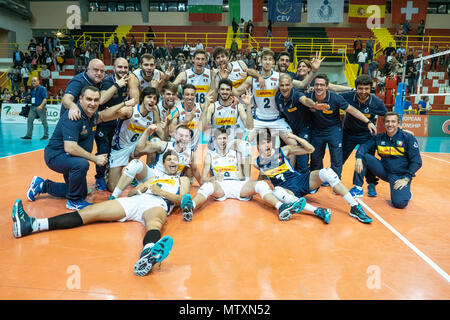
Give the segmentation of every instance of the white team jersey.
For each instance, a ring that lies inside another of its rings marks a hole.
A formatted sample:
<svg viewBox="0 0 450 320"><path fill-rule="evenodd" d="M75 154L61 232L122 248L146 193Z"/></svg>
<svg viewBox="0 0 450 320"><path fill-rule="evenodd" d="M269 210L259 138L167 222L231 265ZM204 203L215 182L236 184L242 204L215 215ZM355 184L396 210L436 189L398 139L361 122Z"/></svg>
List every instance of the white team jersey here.
<svg viewBox="0 0 450 320"><path fill-rule="evenodd" d="M225 126L232 129L234 131L240 127L238 123L239 115L238 109L238 105L234 103L228 106L224 106L220 104L220 101L216 101L214 104L214 112L211 120L212 128L214 129Z"/></svg>
<svg viewBox="0 0 450 320"><path fill-rule="evenodd" d="M173 194L179 194L180 192L180 185L181 185L179 176L168 175L164 173L159 175L158 175L153 178L150 183L150 185L156 184L164 191ZM170 213L175 205L169 200L163 197L154 195L154 196L159 197L165 201L167 205L167 210L168 214ZM146 192L147 193L152 194L150 190L150 188L148 188Z"/></svg>
<svg viewBox="0 0 450 320"><path fill-rule="evenodd" d="M223 174L225 180L239 180L239 170L238 155L236 151L232 150L228 150L228 152L224 155L219 154L217 151L209 151L209 155L211 160L211 171L214 177L219 173Z"/></svg>
<svg viewBox="0 0 450 320"><path fill-rule="evenodd" d="M234 62L230 62L231 67L231 71L227 78L232 81L233 85L233 89L238 87L245 81L246 77L246 73L238 61L232 61ZM219 73L219 78L221 79L222 78Z"/></svg>
<svg viewBox="0 0 450 320"><path fill-rule="evenodd" d="M191 84L195 86L196 90L196 98L195 102L201 104L205 103L206 97L211 85L211 73L210 69L204 68L202 74L196 74L192 68L186 70L186 84Z"/></svg>
<svg viewBox="0 0 450 320"><path fill-rule="evenodd" d="M164 101L161 96L157 105L159 112L160 120L162 121L169 115L171 110L166 109L164 106ZM175 100L174 107L176 107L176 104L180 102L176 101Z"/></svg>
<svg viewBox="0 0 450 320"><path fill-rule="evenodd" d="M151 85L151 81L148 81L143 78L142 71L141 69L137 69L133 71L133 73L137 78L139 82L139 87L141 92L144 88L152 86ZM157 69L154 69L153 76L151 80L157 80L161 79L161 71Z"/></svg>
<svg viewBox="0 0 450 320"><path fill-rule="evenodd" d="M175 141L168 141L165 150L161 153L156 155L156 158L154 164L150 167L157 170L159 171L157 172L165 173L165 169L163 165L163 158L166 153L170 150L171 150L175 151L178 155L179 161L178 174L179 176L182 172L184 168L189 166L191 162L192 152L190 148L186 148L183 152L178 152L175 148Z"/></svg>
<svg viewBox="0 0 450 320"><path fill-rule="evenodd" d="M154 123L153 112L149 112L146 116L142 116L140 110L141 106L138 104L133 107L133 113L129 119L120 119L116 128L114 136L112 140L112 149L119 150L127 147L131 145L135 145L140 137L144 132L147 127Z"/></svg>
<svg viewBox="0 0 450 320"><path fill-rule="evenodd" d="M256 106L254 113L254 118L260 120L271 121L279 119L280 113L275 100L276 93L279 87L279 82L280 72L272 71L271 75L265 78L265 90L260 89L259 83L254 79L252 79L253 96Z"/></svg>
<svg viewBox="0 0 450 320"><path fill-rule="evenodd" d="M191 144L192 146L196 146L198 144L200 136L199 123L200 118L202 114L202 109L199 103L194 103L194 117L188 124L187 122L187 127L192 130L193 134L192 141L191 139ZM186 115L186 110L183 103L181 101L177 101L175 105L178 111L179 115L178 123L179 122L180 123L185 121Z"/></svg>

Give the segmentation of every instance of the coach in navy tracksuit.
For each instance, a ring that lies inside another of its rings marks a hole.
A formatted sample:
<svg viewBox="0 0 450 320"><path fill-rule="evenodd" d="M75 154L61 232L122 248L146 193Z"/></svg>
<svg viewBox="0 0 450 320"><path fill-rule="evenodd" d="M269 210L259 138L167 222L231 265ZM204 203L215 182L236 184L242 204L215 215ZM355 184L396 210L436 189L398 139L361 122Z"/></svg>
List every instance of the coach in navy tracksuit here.
<svg viewBox="0 0 450 320"><path fill-rule="evenodd" d="M127 80L128 80L129 65L127 60L123 58L117 58L114 62L114 74L111 75L103 79L101 83L102 93L104 97L102 100L108 99L105 103L100 105L98 110L101 111L123 102L127 96L128 92ZM99 124L96 131L95 140L97 148L97 154L108 154L108 158L111 148L111 142L114 135L117 124L117 120L112 120L107 122L103 122ZM96 165L96 173L95 177L96 181L95 185L97 190L103 191L107 189L105 178L107 167L107 165L101 166Z"/></svg>
<svg viewBox="0 0 450 320"><path fill-rule="evenodd" d="M107 154L95 155L92 154L95 133L98 122L107 121L118 118L120 109L126 104L123 103L98 113L98 109L100 98L100 92L96 87L88 86L81 91L80 99L77 106L81 114L80 119L74 121L69 119L68 112L63 113L56 126L53 134L44 152L44 158L48 167L54 171L63 174L65 182L61 183L54 182L50 180L44 180L39 177L34 177L27 193L28 200L34 201L37 195L41 193L47 193L53 196L67 199L67 208L72 209L79 210L91 203L85 201L87 194L87 188L86 177L89 167L89 160L99 165L103 165L107 163ZM129 103L134 103L133 99Z"/></svg>
<svg viewBox="0 0 450 320"><path fill-rule="evenodd" d="M364 173L368 170L378 177L390 184L391 201L393 206L400 209L406 207L412 196L410 189L412 179L417 171L421 168L422 162L417 141L413 135L400 129L400 116L394 112L387 112L384 117L384 124L386 131L375 136L364 144L360 146L356 154L355 171L361 174L356 176L357 178L356 185L362 186ZM381 158L380 160L371 154L376 151Z"/></svg>
<svg viewBox="0 0 450 320"><path fill-rule="evenodd" d="M343 110L360 120L366 125L371 132L376 133L376 126L369 120L357 109L351 105L342 97L338 94L328 90L329 81L326 74L318 74L314 80L314 91L306 94L306 96L315 102L329 105L329 110L318 110L311 113L312 122L311 123L311 143L316 150L311 154L311 160L310 164L311 170L318 170L323 168L323 158L325 154L326 146L329 145L331 168L341 177L343 161L342 138L342 122L340 116L340 110Z"/></svg>
<svg viewBox="0 0 450 320"><path fill-rule="evenodd" d="M340 94L349 104L353 106L361 112L373 123L376 124L377 116L384 116L387 111L383 101L370 92L373 82L372 78L367 75L361 75L356 78L355 83L356 91L350 91ZM347 113L345 116L343 127L343 164L344 164L357 145L361 145L371 139L372 135L368 128L366 123L362 121ZM368 184L369 196L376 196L375 184L377 184L377 180L369 170L366 174L366 179ZM350 191L352 195L358 197L364 195L361 187L355 187ZM352 182L355 186L355 175Z"/></svg>

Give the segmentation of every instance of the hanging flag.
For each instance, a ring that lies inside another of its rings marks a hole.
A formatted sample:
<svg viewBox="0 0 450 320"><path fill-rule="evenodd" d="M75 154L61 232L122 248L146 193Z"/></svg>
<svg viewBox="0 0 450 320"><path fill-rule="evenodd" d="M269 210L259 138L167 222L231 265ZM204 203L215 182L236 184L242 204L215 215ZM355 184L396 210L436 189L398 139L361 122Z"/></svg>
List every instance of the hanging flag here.
<svg viewBox="0 0 450 320"><path fill-rule="evenodd" d="M229 10L230 24L235 17L235 21L239 23L241 17L246 23L249 19L253 22L263 22L263 8L264 0L229 0Z"/></svg>
<svg viewBox="0 0 450 320"><path fill-rule="evenodd" d="M268 19L274 22L283 22L294 23L301 22L302 4L302 0L269 0L268 4L268 8L269 14Z"/></svg>
<svg viewBox="0 0 450 320"><path fill-rule="evenodd" d="M218 21L222 21L222 14L223 0L188 0L189 21L203 21L207 22Z"/></svg>
<svg viewBox="0 0 450 320"><path fill-rule="evenodd" d="M308 10L307 19L308 23L343 23L344 4L344 0L316 0L314 1L307 1L307 12Z"/></svg>
<svg viewBox="0 0 450 320"><path fill-rule="evenodd" d="M349 2L348 23L366 23L369 18L380 18L380 23L384 23L385 14L386 6L386 0L350 0Z"/></svg>
<svg viewBox="0 0 450 320"><path fill-rule="evenodd" d="M392 2L392 6L391 10L392 14L392 23L403 23L407 21L414 23L420 23L421 20L426 20L427 13L428 7L428 0L397 0Z"/></svg>

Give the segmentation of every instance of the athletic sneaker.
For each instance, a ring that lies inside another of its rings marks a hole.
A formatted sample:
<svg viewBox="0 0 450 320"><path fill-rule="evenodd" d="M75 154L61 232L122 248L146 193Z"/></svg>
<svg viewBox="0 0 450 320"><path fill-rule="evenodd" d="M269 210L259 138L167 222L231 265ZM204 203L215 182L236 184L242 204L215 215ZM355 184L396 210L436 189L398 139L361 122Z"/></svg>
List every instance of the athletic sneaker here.
<svg viewBox="0 0 450 320"><path fill-rule="evenodd" d="M365 212L363 208L359 203L358 205L352 206L349 215L359 220L360 222L368 224L372 222L373 221Z"/></svg>
<svg viewBox="0 0 450 320"><path fill-rule="evenodd" d="M377 197L377 193L375 188L375 184L368 184L367 191L367 195L370 197Z"/></svg>
<svg viewBox="0 0 450 320"><path fill-rule="evenodd" d="M131 183L132 186L136 187L139 183L135 177Z"/></svg>
<svg viewBox="0 0 450 320"><path fill-rule="evenodd" d="M92 205L92 203L90 203L84 200L75 200L77 201L71 200L67 200L66 207L67 209L76 210L80 210L87 206Z"/></svg>
<svg viewBox="0 0 450 320"><path fill-rule="evenodd" d="M42 188L41 186L44 181L43 179L37 176L34 176L31 182L27 191L27 198L31 201L35 201L37 196L41 193L42 193Z"/></svg>
<svg viewBox="0 0 450 320"><path fill-rule="evenodd" d="M103 191L107 190L107 188L106 183L104 178L103 177L101 178L96 179L96 181L95 186L98 191Z"/></svg>
<svg viewBox="0 0 450 320"><path fill-rule="evenodd" d="M355 198L363 197L363 188L359 186L356 186L356 185L352 187L349 191L351 195Z"/></svg>
<svg viewBox="0 0 450 320"><path fill-rule="evenodd" d="M32 225L36 218L29 217L23 208L22 199L17 199L14 204L12 211L13 229L13 233L14 237L19 238L28 235L32 233Z"/></svg>
<svg viewBox="0 0 450 320"><path fill-rule="evenodd" d="M109 198L107 199L109 200L113 200L117 198L115 197L111 194Z"/></svg>
<svg viewBox="0 0 450 320"><path fill-rule="evenodd" d="M184 220L190 222L188 221L192 221L193 217L193 200L191 195L187 193L182 197L182 201L181 202L180 207L182 210L182 215Z"/></svg>
<svg viewBox="0 0 450 320"><path fill-rule="evenodd" d="M279 212L279 220L283 221L287 221L291 218L292 214L299 213L303 210L306 204L306 200L303 198L299 198L296 202L288 203L283 203L278 210Z"/></svg>
<svg viewBox="0 0 450 320"><path fill-rule="evenodd" d="M314 212L316 215L317 216L323 220L326 224L329 224L331 217L331 210L329 209L318 207Z"/></svg>
<svg viewBox="0 0 450 320"><path fill-rule="evenodd" d="M165 236L155 243L155 244L147 246L141 253L140 258L137 262L134 267L134 273L138 276L143 276L147 275L150 271L153 265L162 261L167 257L171 250L173 245L173 239L169 236Z"/></svg>

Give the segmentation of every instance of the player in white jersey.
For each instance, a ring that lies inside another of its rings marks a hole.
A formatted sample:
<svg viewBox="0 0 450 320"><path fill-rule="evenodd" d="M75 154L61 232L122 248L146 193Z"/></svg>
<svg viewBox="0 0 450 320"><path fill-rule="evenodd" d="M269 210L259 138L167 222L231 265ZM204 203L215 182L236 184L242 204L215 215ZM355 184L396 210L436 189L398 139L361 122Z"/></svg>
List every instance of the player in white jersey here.
<svg viewBox="0 0 450 320"><path fill-rule="evenodd" d="M192 150L190 149L191 133L189 129L185 126L180 126L175 130L174 141L148 141L149 136L157 129L157 125L150 125L145 131L139 140L136 146L135 153L138 157L147 154L156 154L156 162L151 166L147 165L139 159L134 159L128 163L113 192L110 197L110 199L118 198L121 194L131 183L135 179L141 183L146 181L152 177L163 173L163 165L162 160L165 154L172 151L176 153L179 160L178 171L178 175L184 174L191 165L193 161ZM196 179L200 180L199 173Z"/></svg>
<svg viewBox="0 0 450 320"><path fill-rule="evenodd" d="M195 86L196 90L196 97L195 102L201 104L205 103L208 92L213 87L212 83L212 79L211 70L206 67L207 62L206 53L203 49L199 49L194 52L192 60L193 62L193 67L184 71L180 72L174 81L174 84L178 86L180 85L191 84Z"/></svg>
<svg viewBox="0 0 450 320"><path fill-rule="evenodd" d="M278 209L280 219L285 216L301 212L306 202L304 198L297 199L296 202L286 203L280 202L273 194L267 182L263 181L241 180L242 176L240 168L240 157L238 152L228 149L228 141L229 137L226 128L217 128L215 137L216 151L210 151L205 160L202 175L202 184L193 198L187 193L183 198L180 206L183 212L183 219L187 221L191 221L193 217L193 209L198 207L205 203L209 196L213 196L217 201L223 201L230 198L245 201L250 200L253 195L258 193L265 202Z"/></svg>
<svg viewBox="0 0 450 320"><path fill-rule="evenodd" d="M232 81L226 78L219 81L219 88L218 101L212 103L211 99L207 100L201 126L202 130L206 132L224 126L229 130L232 137L236 140L236 132L240 129L238 120L241 119L246 129L251 130L253 127L253 118L251 112L251 104L252 96L249 90L242 96L242 100L246 106L236 102L231 94L232 90ZM244 174L247 180L250 178L251 158L252 151L250 143L239 139L240 141L237 148L243 158L244 170ZM214 149L214 135L210 133L210 139L208 147L212 150ZM230 143L234 140L229 139Z"/></svg>
<svg viewBox="0 0 450 320"><path fill-rule="evenodd" d="M177 104L179 104L179 100L177 100L177 87L168 81L163 87L161 93L161 98L158 104L159 115L161 120L162 126L161 131L157 131L158 136L160 140L167 141L171 138L170 134L173 133L173 129L171 132L172 120L174 115L177 111Z"/></svg>
<svg viewBox="0 0 450 320"><path fill-rule="evenodd" d="M130 159L134 157L134 151L137 143L140 137L148 126L154 123L158 124L160 120L156 107L159 96L158 91L154 88L150 87L143 90L139 98L139 104L121 109L119 121L112 142L109 166L110 167L107 180L107 186L109 191L114 190L120 177L122 170L128 163Z"/></svg>
<svg viewBox="0 0 450 320"><path fill-rule="evenodd" d="M131 99L132 98L138 99L140 93L144 88L149 87L154 87L160 90L165 83L173 74L173 67L169 68L165 74L159 70L155 66L155 58L150 54L143 54L140 58L140 68L133 71L132 74L128 80L129 95Z"/></svg>
<svg viewBox="0 0 450 320"><path fill-rule="evenodd" d="M254 101L256 106L253 113L254 121L254 130L248 139L252 141L256 135L258 130L267 128L273 131L277 131L286 144L297 144L294 140L287 138L286 133L292 131L288 124L281 115L275 100L275 96L279 86L279 73L272 70L275 62L274 52L270 50L264 50L261 55L262 70L261 74L264 78L264 82L260 81L258 82L251 78L247 78L240 87L233 89L233 95L239 96L249 88L251 88L254 94ZM320 59L320 54L316 52L316 57L311 63L313 71L303 81L293 80L293 86L297 88L303 89L310 83L320 66L323 59Z"/></svg>
<svg viewBox="0 0 450 320"><path fill-rule="evenodd" d="M165 174L155 177L140 185L129 193L135 196L93 204L77 211L62 214L49 218L39 218L31 217L24 211L21 199L16 200L12 210L13 228L13 233L16 238L22 237L37 232L73 228L92 223L109 221L114 222L136 221L143 224L146 232L143 241L143 249L139 259L134 266L134 273L138 276L143 276L149 273L153 265L160 262L166 258L171 250L174 240L169 236L161 237L161 230L174 207L179 205L184 194L188 193L190 188L189 179L177 176L178 158L175 153L166 153L164 160Z"/></svg>

